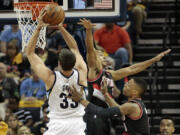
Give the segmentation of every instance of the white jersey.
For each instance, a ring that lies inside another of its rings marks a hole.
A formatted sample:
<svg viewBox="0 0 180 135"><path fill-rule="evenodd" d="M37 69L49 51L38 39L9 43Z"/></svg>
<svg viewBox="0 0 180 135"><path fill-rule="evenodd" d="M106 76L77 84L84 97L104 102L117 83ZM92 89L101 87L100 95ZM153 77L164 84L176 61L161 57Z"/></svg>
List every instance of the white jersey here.
<svg viewBox="0 0 180 135"><path fill-rule="evenodd" d="M79 92L81 87L81 86L79 83L79 73L77 70L73 69L72 75L68 77L64 76L60 71L55 71L55 79L54 84L49 94L49 102L48 100L49 105L49 109L50 111L48 115L50 119L61 119L75 117L81 117L83 116L85 112L84 110L84 106L83 106L79 103L72 101L72 99L68 98L67 97L69 93L68 94L69 86L73 85Z"/></svg>

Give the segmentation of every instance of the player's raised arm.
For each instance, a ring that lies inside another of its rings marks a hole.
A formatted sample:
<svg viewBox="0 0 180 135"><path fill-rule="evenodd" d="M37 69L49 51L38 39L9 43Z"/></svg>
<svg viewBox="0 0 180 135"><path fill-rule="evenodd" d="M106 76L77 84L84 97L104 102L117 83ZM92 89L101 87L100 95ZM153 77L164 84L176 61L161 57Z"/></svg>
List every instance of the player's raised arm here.
<svg viewBox="0 0 180 135"><path fill-rule="evenodd" d="M45 9L43 12L41 12L40 16L38 18L38 23L37 27L32 36L31 39L30 39L26 49L25 48L26 54L26 55L31 65L32 70L33 69L40 79L42 79L46 84L46 88L48 89L52 86L54 78L52 77L54 77L53 73L50 69L46 67L44 63L38 55L36 54L35 53L36 44L40 33L41 28L47 25L48 24L45 24L42 20L43 16L44 17L46 13Z"/></svg>
<svg viewBox="0 0 180 135"><path fill-rule="evenodd" d="M66 43L72 52L75 54L76 58L76 63L75 68L77 68L79 70L80 74L81 77L85 80L87 80L87 75L86 77L87 72L87 68L86 64L83 59L83 58L80 53L76 42L72 35L63 27L62 23L60 23L58 27L59 27L59 31L60 31Z"/></svg>
<svg viewBox="0 0 180 135"><path fill-rule="evenodd" d="M91 68L95 67L99 67L101 64L99 62L98 58L97 53L94 47L93 38L92 31L94 24L91 23L90 20L86 20L84 17L84 19L80 19L80 22L77 24L83 25L83 26L86 30L86 41L87 57L88 67L92 67Z"/></svg>
<svg viewBox="0 0 180 135"><path fill-rule="evenodd" d="M128 67L120 69L115 71L111 70L107 70L107 72L110 72L112 76L113 80L119 80L130 75L132 75L140 72L144 70L150 66L154 63L160 61L162 58L163 57L171 51L171 49L169 49L167 50L163 52L162 52L156 56L151 59L147 60L143 62L138 63Z"/></svg>

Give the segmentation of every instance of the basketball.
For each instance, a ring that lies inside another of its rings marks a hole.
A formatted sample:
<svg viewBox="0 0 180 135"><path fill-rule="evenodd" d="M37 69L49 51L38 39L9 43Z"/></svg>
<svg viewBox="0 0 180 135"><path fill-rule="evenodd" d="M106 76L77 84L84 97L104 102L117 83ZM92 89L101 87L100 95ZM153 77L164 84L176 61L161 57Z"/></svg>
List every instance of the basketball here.
<svg viewBox="0 0 180 135"><path fill-rule="evenodd" d="M47 14L43 17L43 21L46 23L50 24L51 25L57 25L62 22L65 16L64 10L59 6L56 4L50 4L46 6L45 9L47 12Z"/></svg>

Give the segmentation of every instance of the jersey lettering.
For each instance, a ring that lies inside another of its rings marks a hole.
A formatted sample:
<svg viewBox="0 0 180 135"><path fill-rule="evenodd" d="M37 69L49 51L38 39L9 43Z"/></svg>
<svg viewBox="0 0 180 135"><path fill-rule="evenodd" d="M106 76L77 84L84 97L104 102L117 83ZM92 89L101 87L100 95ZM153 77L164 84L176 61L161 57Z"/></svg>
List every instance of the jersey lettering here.
<svg viewBox="0 0 180 135"><path fill-rule="evenodd" d="M60 107L64 109L65 109L69 107L69 103L70 105L71 108L74 108L78 107L78 103L72 100L72 103L70 103L68 102L67 97L67 96L69 93L68 94L69 89L69 85L67 84L63 85L62 88L64 93L62 93L58 96L63 99L62 101L64 102L60 103Z"/></svg>

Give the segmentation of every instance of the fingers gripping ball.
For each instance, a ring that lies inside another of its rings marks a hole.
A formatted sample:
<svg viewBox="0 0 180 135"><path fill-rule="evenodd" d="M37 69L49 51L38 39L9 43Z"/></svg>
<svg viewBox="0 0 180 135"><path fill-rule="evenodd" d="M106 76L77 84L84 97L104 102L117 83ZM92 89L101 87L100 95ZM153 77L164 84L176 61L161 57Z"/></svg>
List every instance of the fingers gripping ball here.
<svg viewBox="0 0 180 135"><path fill-rule="evenodd" d="M57 25L63 21L65 16L64 10L59 6L56 4L50 4L49 6L48 4L45 8L45 9L47 13L43 18L43 20L44 22L49 24L52 25Z"/></svg>

